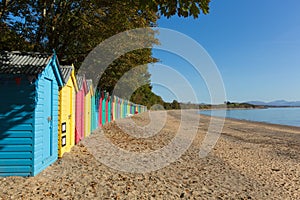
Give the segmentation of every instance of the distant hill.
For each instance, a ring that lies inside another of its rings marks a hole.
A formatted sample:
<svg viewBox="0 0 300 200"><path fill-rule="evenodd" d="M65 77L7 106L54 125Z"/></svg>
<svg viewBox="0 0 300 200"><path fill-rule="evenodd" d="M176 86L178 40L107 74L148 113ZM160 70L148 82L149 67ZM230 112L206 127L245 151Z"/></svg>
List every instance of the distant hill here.
<svg viewBox="0 0 300 200"><path fill-rule="evenodd" d="M269 102L257 101L251 101L245 102L253 105L272 106L285 106L289 107L300 106L300 101L289 101L281 100L278 100Z"/></svg>

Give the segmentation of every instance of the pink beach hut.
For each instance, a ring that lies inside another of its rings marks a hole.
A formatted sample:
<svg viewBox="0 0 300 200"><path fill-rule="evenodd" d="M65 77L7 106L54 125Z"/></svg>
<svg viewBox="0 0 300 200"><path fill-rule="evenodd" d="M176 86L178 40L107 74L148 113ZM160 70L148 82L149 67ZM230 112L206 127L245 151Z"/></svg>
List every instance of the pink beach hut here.
<svg viewBox="0 0 300 200"><path fill-rule="evenodd" d="M115 117L115 97L113 96L111 96L111 122L114 121Z"/></svg>
<svg viewBox="0 0 300 200"><path fill-rule="evenodd" d="M84 138L84 129L85 131L84 121L85 117L84 116L85 95L87 90L86 80L84 76L77 76L76 79L77 79L78 91L76 95L76 115L75 120L76 118L75 127L75 144L76 144L81 140Z"/></svg>
<svg viewBox="0 0 300 200"><path fill-rule="evenodd" d="M103 91L100 91L100 95L99 106L98 123L98 126L101 127L102 127L103 123L102 122L103 113L102 109L103 111L103 106L106 106L104 105L103 104L104 95Z"/></svg>
<svg viewBox="0 0 300 200"><path fill-rule="evenodd" d="M110 98L109 100L109 95L107 95L109 93L106 93L107 97L106 99L105 106L106 110L105 115L105 123L108 123L110 121L108 120L109 114L109 102Z"/></svg>
<svg viewBox="0 0 300 200"><path fill-rule="evenodd" d="M98 122L98 127L101 127L102 125L102 96L100 91L100 96L98 106L98 121L97 124Z"/></svg>

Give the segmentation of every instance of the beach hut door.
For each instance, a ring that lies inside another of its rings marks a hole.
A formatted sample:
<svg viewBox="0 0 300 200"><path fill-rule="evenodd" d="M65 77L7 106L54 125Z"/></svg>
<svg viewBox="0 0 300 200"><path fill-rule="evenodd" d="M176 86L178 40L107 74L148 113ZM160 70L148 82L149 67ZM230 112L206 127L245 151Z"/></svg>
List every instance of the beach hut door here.
<svg viewBox="0 0 300 200"><path fill-rule="evenodd" d="M67 132L67 141L66 141L71 148L72 143L71 139L71 135L73 132L72 127L72 123L73 105L72 106L73 100L72 94L73 90L72 87L68 86L67 85L68 89L68 95L69 99L68 108L68 114L67 118L68 116Z"/></svg>
<svg viewBox="0 0 300 200"><path fill-rule="evenodd" d="M46 79L45 77L45 90L44 90L46 95L44 95L45 102L44 103L45 120L46 121L45 126L45 130L43 134L43 159L46 159L50 157L52 153L52 147L51 143L52 137L52 80Z"/></svg>

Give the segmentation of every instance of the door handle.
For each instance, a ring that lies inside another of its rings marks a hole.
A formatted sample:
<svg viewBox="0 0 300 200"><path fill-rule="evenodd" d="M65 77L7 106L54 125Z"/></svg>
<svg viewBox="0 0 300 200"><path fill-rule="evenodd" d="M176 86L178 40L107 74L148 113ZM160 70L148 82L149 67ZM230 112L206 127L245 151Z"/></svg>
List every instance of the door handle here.
<svg viewBox="0 0 300 200"><path fill-rule="evenodd" d="M51 116L48 116L47 120L48 120L49 123L52 119Z"/></svg>

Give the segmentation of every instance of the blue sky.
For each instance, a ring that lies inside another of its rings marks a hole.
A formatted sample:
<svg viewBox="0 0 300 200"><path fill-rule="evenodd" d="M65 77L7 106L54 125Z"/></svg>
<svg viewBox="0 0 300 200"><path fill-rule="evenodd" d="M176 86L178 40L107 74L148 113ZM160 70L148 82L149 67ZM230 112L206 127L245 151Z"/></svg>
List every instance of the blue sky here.
<svg viewBox="0 0 300 200"><path fill-rule="evenodd" d="M244 0L240 1L232 0L213 0L210 4L210 13L207 15L201 15L198 19L173 17L169 19L161 18L158 22L159 27L172 29L187 35L199 43L208 53L217 67L223 80L226 93L226 100L241 102L252 100L270 101L281 99L292 101L300 100L300 1L296 0L278 1L280 0ZM162 96L164 100L169 101L175 99L185 102L202 102L207 103L211 102L210 95L204 80L201 76L196 73L191 64L182 58L168 52L154 49L153 55L161 60L158 64L149 67L153 83L153 91ZM191 93L179 94L172 94L172 88L159 84L163 80L172 83L172 86L180 90L184 91L186 86L182 85L170 73L161 73L164 71L158 69L162 65L166 65L172 68L188 80L197 96L196 101ZM184 45L178 40L176 45L180 46ZM188 50L193 53L193 48ZM162 46L165 45L162 38ZM220 99L220 103L224 100Z"/></svg>

